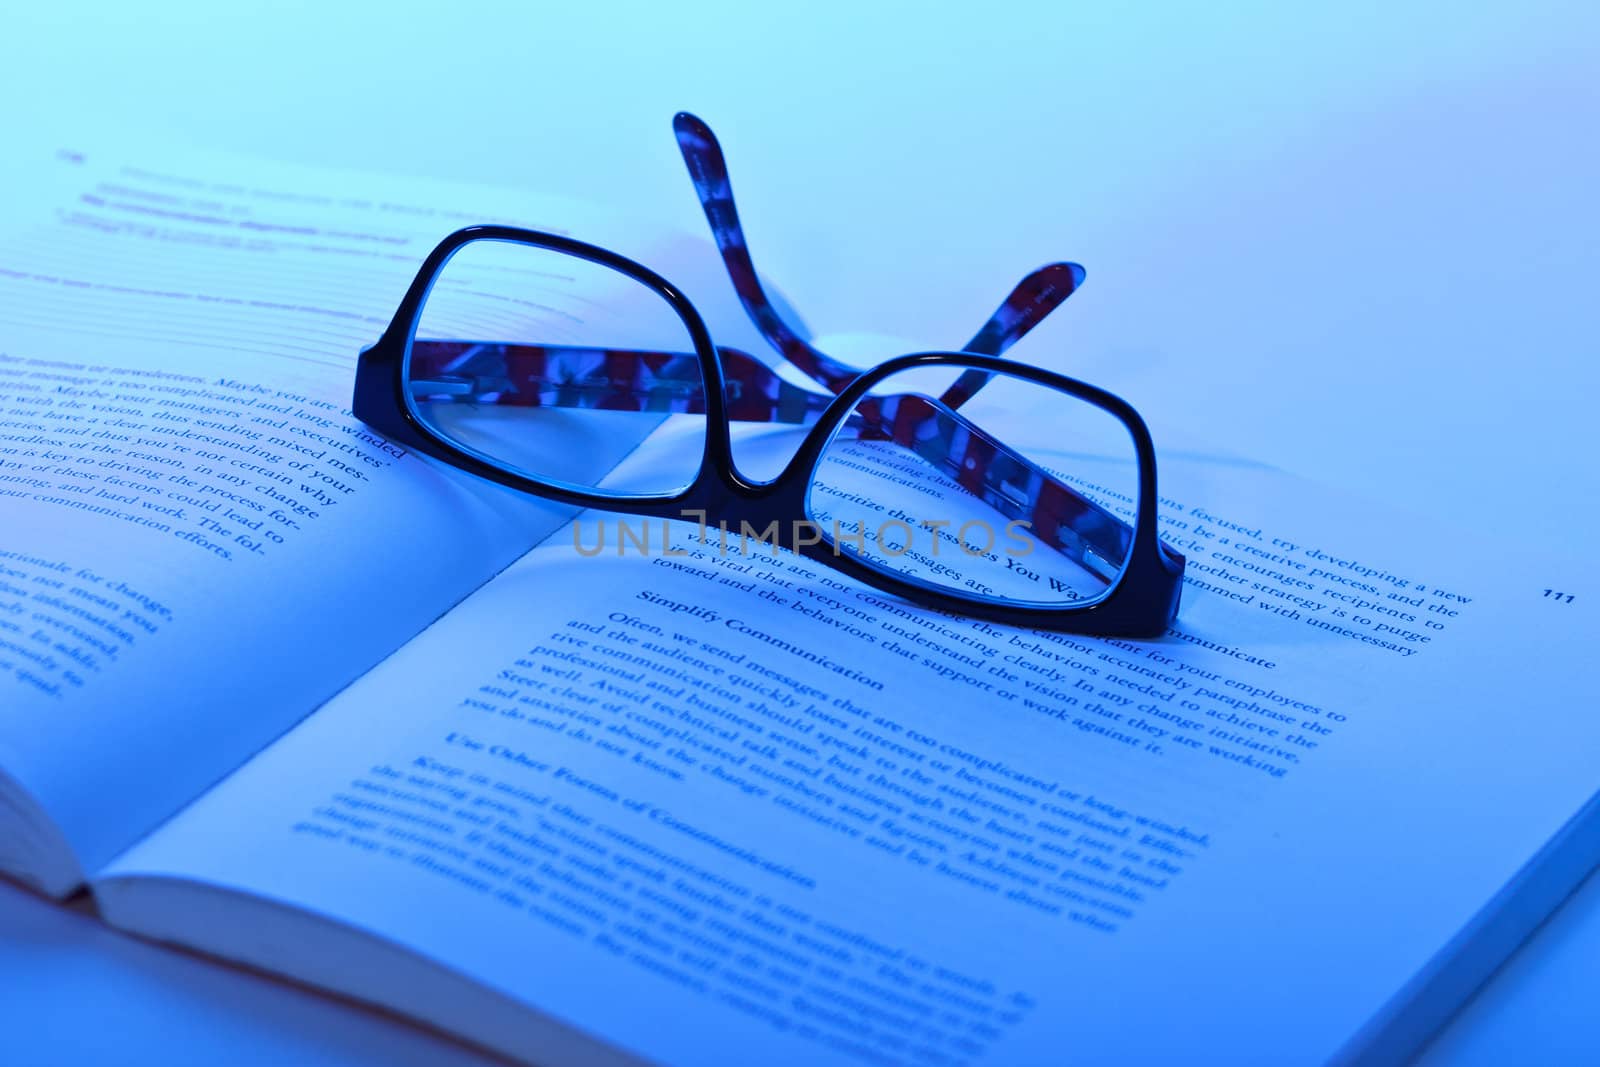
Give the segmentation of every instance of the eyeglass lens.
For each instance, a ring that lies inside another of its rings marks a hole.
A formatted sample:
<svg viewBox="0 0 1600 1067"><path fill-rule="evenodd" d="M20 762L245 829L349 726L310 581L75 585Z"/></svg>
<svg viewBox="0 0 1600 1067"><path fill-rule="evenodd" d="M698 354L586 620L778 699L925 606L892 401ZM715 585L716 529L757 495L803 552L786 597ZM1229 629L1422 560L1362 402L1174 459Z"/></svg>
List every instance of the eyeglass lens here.
<svg viewBox="0 0 1600 1067"><path fill-rule="evenodd" d="M1105 596L1121 574L1129 555L1132 519L1138 508L1138 461L1133 439L1120 419L1094 404L1054 387L999 373L957 409L938 400L962 373L961 366L935 365L891 374L859 401L822 452L807 497L809 515L832 546L884 572L968 599L1054 607L1089 604Z"/></svg>
<svg viewBox="0 0 1600 1067"><path fill-rule="evenodd" d="M477 240L460 247L435 278L420 312L405 366L406 394L413 414L440 437L490 463L540 481L620 499L672 495L688 487L700 469L706 441L703 374L688 327L661 295L626 274L569 254L513 241Z"/></svg>

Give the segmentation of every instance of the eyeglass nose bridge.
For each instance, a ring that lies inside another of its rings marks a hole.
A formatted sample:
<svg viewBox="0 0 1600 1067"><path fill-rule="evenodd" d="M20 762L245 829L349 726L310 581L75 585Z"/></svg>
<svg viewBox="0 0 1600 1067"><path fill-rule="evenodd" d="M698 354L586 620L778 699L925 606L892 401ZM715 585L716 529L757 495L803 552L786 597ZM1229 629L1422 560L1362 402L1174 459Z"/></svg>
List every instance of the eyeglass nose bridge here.
<svg viewBox="0 0 1600 1067"><path fill-rule="evenodd" d="M803 477L780 477L772 481L760 482L746 480L729 464L719 464L713 459L708 470L668 517L688 522L709 525L713 531L721 524L735 534L746 524L761 531L775 523L783 529L784 537L777 543L779 548L793 548L793 539L789 527L805 513L809 478Z"/></svg>

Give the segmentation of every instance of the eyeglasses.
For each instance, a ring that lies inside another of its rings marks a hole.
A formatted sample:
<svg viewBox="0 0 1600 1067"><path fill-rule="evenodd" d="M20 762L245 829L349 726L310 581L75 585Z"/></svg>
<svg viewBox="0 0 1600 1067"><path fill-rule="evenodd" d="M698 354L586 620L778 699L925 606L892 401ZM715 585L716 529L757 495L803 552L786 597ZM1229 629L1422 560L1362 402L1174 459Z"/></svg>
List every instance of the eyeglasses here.
<svg viewBox="0 0 1600 1067"><path fill-rule="evenodd" d="M700 550L745 556L785 548L888 594L933 609L1010 624L1102 635L1159 636L1176 615L1185 560L1157 537L1156 463L1149 431L1132 406L1108 392L1059 374L997 357L1073 292L1085 275L1077 264L1054 263L1025 277L962 351L906 354L864 371L819 352L780 315L760 283L737 216L723 154L709 128L693 115L677 115L676 137L735 291L771 351L749 352L715 345L698 311L670 282L630 258L565 236L505 226L473 226L448 235L427 257L380 340L360 353L353 413L394 441L478 476L545 498L626 515L697 522ZM750 476L752 459L782 460L781 472L767 481Z"/></svg>

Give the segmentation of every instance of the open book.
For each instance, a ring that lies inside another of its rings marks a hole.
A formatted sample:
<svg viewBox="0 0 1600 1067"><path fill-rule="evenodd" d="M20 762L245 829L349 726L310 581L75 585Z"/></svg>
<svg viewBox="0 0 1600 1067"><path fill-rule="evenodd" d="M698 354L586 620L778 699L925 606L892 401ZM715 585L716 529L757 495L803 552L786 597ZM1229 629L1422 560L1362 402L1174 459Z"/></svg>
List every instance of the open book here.
<svg viewBox="0 0 1600 1067"><path fill-rule="evenodd" d="M562 229L626 252L684 286L723 345L758 346L704 243L525 198L192 160L152 169L62 151L22 192L43 219L0 245L0 870L57 897L87 887L111 924L371 1001L529 1063L1015 1064L1169 1062L1213 1053L1235 1063L1393 1062L1409 1055L1596 861L1600 722L1583 710L1594 621L1593 577L1516 546L1436 531L1253 465L1162 453L1162 531L1190 560L1179 624L1158 641L1097 640L995 626L911 607L785 555L719 552L680 529L675 553L593 552L598 517L524 498L408 455L346 414L355 351L376 336L426 248L456 224L499 219Z"/></svg>

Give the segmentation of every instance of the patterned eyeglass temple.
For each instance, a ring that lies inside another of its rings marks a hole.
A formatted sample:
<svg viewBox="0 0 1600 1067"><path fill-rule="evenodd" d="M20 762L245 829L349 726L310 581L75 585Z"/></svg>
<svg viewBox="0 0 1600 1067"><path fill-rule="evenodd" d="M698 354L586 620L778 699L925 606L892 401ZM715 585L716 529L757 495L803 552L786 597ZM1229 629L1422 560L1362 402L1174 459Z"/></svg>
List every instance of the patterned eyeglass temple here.
<svg viewBox="0 0 1600 1067"><path fill-rule="evenodd" d="M822 353L796 333L775 309L760 283L739 219L725 157L709 126L691 113L679 112L673 122L679 147L729 276L744 309L763 336L786 360L833 393L841 391L860 371ZM1037 325L1080 286L1086 274L1080 265L1065 262L1046 265L1023 278L962 350L998 356ZM953 409L976 392L989 377L981 371L968 371L941 398Z"/></svg>

